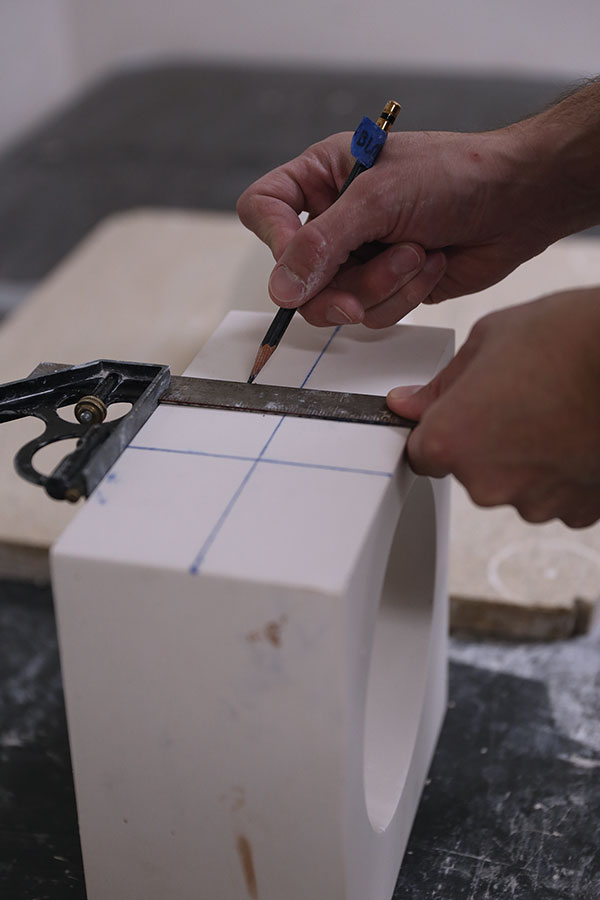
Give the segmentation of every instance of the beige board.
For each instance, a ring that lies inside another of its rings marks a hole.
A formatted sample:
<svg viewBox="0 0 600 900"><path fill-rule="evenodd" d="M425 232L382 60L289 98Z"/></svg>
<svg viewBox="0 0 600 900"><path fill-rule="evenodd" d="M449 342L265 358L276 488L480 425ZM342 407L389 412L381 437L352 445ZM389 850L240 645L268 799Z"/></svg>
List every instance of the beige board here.
<svg viewBox="0 0 600 900"><path fill-rule="evenodd" d="M181 373L229 309L271 310L265 286L272 263L269 252L229 214L142 210L114 216L103 223L47 278L0 328L0 383L26 376L41 359L76 363L102 357L165 363ZM600 525L575 532L556 522L530 527L511 509L481 510L474 506L459 485L453 491L450 568L454 628L502 635L537 638L567 636L585 625L577 599L588 601L583 613L600 592ZM11 459L18 447L40 429L28 422L4 424L0 430L0 572L7 576L48 578L47 550L74 514L74 508L48 499L41 490L15 477ZM571 286L600 283L600 240L575 238L559 242L499 284L479 294L414 311L408 322L455 328L459 347L474 321L486 312Z"/></svg>
<svg viewBox="0 0 600 900"><path fill-rule="evenodd" d="M40 361L80 363L99 358L168 363L176 375L183 371L231 307L245 308L247 273L252 273L258 243L231 214L141 211L111 217L99 226L62 262L0 327L0 384L27 376ZM41 431L41 423L30 419L2 425L0 432L0 573L11 576L48 580L47 550L76 512L69 504L52 501L38 488L16 477L11 458L20 446ZM50 468L54 458L46 450L45 467Z"/></svg>

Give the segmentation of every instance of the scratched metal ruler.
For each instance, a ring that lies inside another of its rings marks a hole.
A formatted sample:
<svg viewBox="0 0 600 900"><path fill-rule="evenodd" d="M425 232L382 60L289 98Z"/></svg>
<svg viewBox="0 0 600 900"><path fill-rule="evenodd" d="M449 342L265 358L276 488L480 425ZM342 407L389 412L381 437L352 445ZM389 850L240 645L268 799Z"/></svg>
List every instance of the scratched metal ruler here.
<svg viewBox="0 0 600 900"><path fill-rule="evenodd" d="M302 417L378 425L413 427L415 422L397 415L388 408L384 397L346 392L341 392L263 385L179 376L172 376L169 385L160 398L159 403Z"/></svg>

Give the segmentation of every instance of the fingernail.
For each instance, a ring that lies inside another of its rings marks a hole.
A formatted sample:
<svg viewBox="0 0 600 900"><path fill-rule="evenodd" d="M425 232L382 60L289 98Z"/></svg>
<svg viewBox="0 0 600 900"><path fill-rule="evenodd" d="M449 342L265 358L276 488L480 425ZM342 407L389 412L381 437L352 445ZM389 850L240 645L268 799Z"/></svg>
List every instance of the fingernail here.
<svg viewBox="0 0 600 900"><path fill-rule="evenodd" d="M405 400L412 396L419 391L422 386L420 385L406 385L404 386L400 386L393 389L387 394L387 400L392 402Z"/></svg>
<svg viewBox="0 0 600 900"><path fill-rule="evenodd" d="M280 264L274 269L269 280L269 290L274 299L283 302L293 302L302 300L306 291L306 285L293 271L283 264Z"/></svg>
<svg viewBox="0 0 600 900"><path fill-rule="evenodd" d="M354 324L354 320L339 306L333 306L328 308L325 315L328 322L332 324L339 325Z"/></svg>
<svg viewBox="0 0 600 900"><path fill-rule="evenodd" d="M410 245L401 245L392 252L390 261L391 267L396 274L408 274L421 266L421 257L415 248Z"/></svg>
<svg viewBox="0 0 600 900"><path fill-rule="evenodd" d="M443 252L438 251L427 255L425 263L423 267L423 271L432 275L441 272L445 265L446 260Z"/></svg>

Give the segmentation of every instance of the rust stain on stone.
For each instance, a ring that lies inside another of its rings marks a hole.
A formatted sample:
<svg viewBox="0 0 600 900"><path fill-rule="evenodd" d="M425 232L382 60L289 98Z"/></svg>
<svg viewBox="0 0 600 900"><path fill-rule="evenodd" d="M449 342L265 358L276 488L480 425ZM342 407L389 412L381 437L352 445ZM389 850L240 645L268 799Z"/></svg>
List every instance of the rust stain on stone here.
<svg viewBox="0 0 600 900"><path fill-rule="evenodd" d="M254 631L250 632L246 635L246 639L253 644L262 640L266 640L277 648L281 647L282 641L282 634L283 626L288 622L288 616L284 614L279 619L268 622L261 631Z"/></svg>
<svg viewBox="0 0 600 900"><path fill-rule="evenodd" d="M288 616L284 614L278 620L267 623L264 629L265 638L275 647L280 647L282 642L282 633L283 627L288 621Z"/></svg>
<svg viewBox="0 0 600 900"><path fill-rule="evenodd" d="M240 810L244 807L246 801L245 798L245 792L243 788L239 786L232 786L233 799L231 809L232 812L236 812Z"/></svg>
<svg viewBox="0 0 600 900"><path fill-rule="evenodd" d="M266 639L275 647L281 647L281 623L276 621L268 623L265 627L264 631Z"/></svg>
<svg viewBox="0 0 600 900"><path fill-rule="evenodd" d="M258 893L257 883L251 846L249 841L245 835L241 834L237 838L237 850L241 864L247 891L251 900L259 900Z"/></svg>

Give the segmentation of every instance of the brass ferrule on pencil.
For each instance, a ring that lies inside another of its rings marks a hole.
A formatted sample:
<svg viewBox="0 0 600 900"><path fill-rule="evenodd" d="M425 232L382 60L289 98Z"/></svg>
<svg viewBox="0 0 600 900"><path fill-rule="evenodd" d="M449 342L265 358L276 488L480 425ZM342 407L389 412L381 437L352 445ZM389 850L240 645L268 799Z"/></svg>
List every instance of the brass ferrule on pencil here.
<svg viewBox="0 0 600 900"><path fill-rule="evenodd" d="M396 100L389 100L386 104L380 115L376 121L376 124L387 133L390 131L401 109L401 105Z"/></svg>

